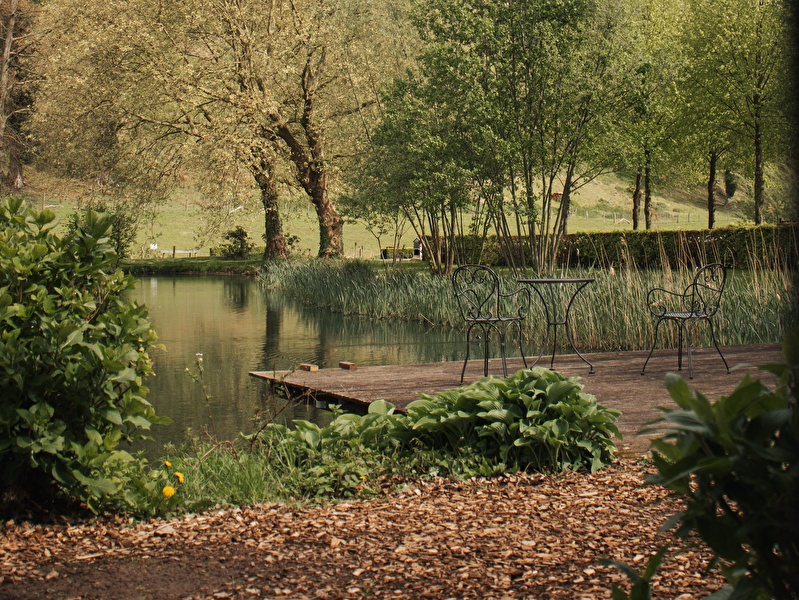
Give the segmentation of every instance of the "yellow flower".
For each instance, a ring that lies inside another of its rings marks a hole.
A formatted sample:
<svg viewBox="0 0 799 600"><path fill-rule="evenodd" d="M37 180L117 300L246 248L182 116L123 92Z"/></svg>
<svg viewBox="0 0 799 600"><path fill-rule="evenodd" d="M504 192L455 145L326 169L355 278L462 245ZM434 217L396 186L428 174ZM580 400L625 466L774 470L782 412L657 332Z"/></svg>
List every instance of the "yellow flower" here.
<svg viewBox="0 0 799 600"><path fill-rule="evenodd" d="M165 467L170 468L172 466L170 462L168 461L164 461L164 463L163 463Z"/></svg>
<svg viewBox="0 0 799 600"><path fill-rule="evenodd" d="M184 476L181 472L177 472L177 470L174 474L180 484L183 484L184 482Z"/></svg>
<svg viewBox="0 0 799 600"><path fill-rule="evenodd" d="M166 485L162 490L162 494L168 499L175 495L176 491L175 490L172 486Z"/></svg>

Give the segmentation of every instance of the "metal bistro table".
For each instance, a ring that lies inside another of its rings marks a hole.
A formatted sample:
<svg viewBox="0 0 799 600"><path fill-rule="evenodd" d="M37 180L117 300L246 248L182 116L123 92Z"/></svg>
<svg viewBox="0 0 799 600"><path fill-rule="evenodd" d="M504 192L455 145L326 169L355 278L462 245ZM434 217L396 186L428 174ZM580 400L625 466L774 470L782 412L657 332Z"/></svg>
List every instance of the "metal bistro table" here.
<svg viewBox="0 0 799 600"><path fill-rule="evenodd" d="M550 333L554 333L552 347L552 355L550 368L554 368L554 362L557 345L557 326L564 325L567 339L572 349L582 361L589 365L589 374L594 374L594 369L591 363L576 349L573 339L569 322L569 312L576 297L581 290L594 280L594 278L524 278L517 279L517 283L530 285L540 298L545 314L547 325L546 336L540 353L533 364L537 364L543 355L549 343ZM561 320L560 316L560 294L555 292L564 286L574 286L564 313Z"/></svg>

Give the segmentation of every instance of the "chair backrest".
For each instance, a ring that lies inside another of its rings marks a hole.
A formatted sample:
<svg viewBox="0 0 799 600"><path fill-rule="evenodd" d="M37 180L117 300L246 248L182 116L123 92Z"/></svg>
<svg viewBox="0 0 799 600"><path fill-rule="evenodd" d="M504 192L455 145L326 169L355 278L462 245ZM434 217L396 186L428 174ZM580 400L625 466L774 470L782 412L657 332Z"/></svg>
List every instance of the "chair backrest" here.
<svg viewBox="0 0 799 600"><path fill-rule="evenodd" d="M500 296L500 287L498 275L491 268L481 265L474 265L469 264L458 267L451 277L458 305L464 320L470 320L494 317L498 316Z"/></svg>
<svg viewBox="0 0 799 600"><path fill-rule="evenodd" d="M712 317L718 309L726 280L726 269L721 263L711 263L699 269L687 291L690 295L690 311Z"/></svg>

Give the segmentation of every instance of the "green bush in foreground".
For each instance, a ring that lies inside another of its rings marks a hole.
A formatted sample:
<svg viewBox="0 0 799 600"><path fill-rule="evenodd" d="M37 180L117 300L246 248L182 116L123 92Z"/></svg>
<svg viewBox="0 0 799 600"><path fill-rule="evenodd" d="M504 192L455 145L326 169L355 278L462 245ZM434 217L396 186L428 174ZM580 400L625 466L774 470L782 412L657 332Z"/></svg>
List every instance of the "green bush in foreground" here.
<svg viewBox="0 0 799 600"><path fill-rule="evenodd" d="M651 483L668 488L673 496L683 500L687 508L672 519L677 539L686 542L693 533L697 534L717 556L730 586L715 594L715 598L758 600L794 600L799 597L799 427L797 388L799 381L799 336L795 333L786 338L784 345L785 363L761 367L779 378L773 389L746 374L732 394L712 403L699 392L692 393L683 379L673 375L667 376L667 388L680 409L665 410L664 418L657 423L664 426L667 432L653 442L653 459L658 472L648 478ZM635 581L630 596L614 589L614 599L630 598L636 600L650 598L649 582L663 557L665 549L660 550L641 577L626 565L618 565Z"/></svg>
<svg viewBox="0 0 799 600"><path fill-rule="evenodd" d="M145 308L134 303L125 295L134 280L112 267L117 261L108 237L112 221L102 214L89 212L71 237L61 239L52 232L55 217L50 211L30 211L21 199L5 199L0 207L0 440L0 480L3 496L42 505L60 497L79 501L95 511L120 508L146 511L166 501L156 473L148 473L145 460L120 449L120 444L138 439L152 424L165 422L145 399L148 390L143 381L153 372L147 351L156 343Z"/></svg>
<svg viewBox="0 0 799 600"><path fill-rule="evenodd" d="M188 505L195 509L221 504L239 504L270 501L311 501L373 495L388 485L420 476L450 476L460 478L495 475L510 471L527 470L552 471L588 469L594 471L611 462L615 448L612 438L621 436L613 423L620 413L598 405L594 397L583 393L576 380L542 368L522 370L506 379L490 377L473 384L434 395L424 395L408 406L407 414L396 413L393 405L384 401L372 402L366 415L339 413L326 428L300 419L291 428L271 423L257 433L242 439L250 446L244 449L227 444L194 447L169 458L188 475L183 491Z"/></svg>

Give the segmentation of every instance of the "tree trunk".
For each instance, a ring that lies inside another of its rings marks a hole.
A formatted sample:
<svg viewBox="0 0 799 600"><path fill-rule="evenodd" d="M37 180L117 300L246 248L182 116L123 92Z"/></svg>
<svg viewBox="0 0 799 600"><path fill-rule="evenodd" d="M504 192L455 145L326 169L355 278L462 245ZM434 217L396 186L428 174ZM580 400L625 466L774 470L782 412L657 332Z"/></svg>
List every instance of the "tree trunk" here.
<svg viewBox="0 0 799 600"><path fill-rule="evenodd" d="M327 185L325 185L317 189L315 193L316 197L312 197L312 201L315 207L319 223L320 239L318 256L326 258L340 256L343 251L343 241L342 237L343 229L343 220L329 199L328 194Z"/></svg>
<svg viewBox="0 0 799 600"><path fill-rule="evenodd" d="M650 230L652 226L651 183L651 155L648 147L645 151L644 180L644 206L645 226L646 230Z"/></svg>
<svg viewBox="0 0 799 600"><path fill-rule="evenodd" d="M331 257L340 256L343 251L342 240L343 220L329 198L328 182L324 152L324 143L321 133L316 130L304 118L303 123L307 144L297 138L286 124L278 125L277 134L288 146L291 160L298 172L298 179L315 208L320 229L318 257Z"/></svg>
<svg viewBox="0 0 799 600"><path fill-rule="evenodd" d="M5 182L9 189L13 191L20 191L25 185L25 180L23 176L23 163L20 157L21 153L21 149L16 139L11 141L7 149L8 159L8 171L6 174Z"/></svg>
<svg viewBox="0 0 799 600"><path fill-rule="evenodd" d="M12 0L7 9L7 19L0 30L4 32L3 43L0 58L0 153L8 152L9 144L6 135L7 122L13 110L11 96L12 76L11 69L12 49L16 32L16 20L19 0Z"/></svg>
<svg viewBox="0 0 799 600"><path fill-rule="evenodd" d="M302 75L303 109L299 122L305 137L296 135L286 122L276 118L276 134L288 145L291 160L297 170L300 183L315 207L320 229L319 257L331 257L340 256L343 252L342 240L343 220L331 202L329 196L327 161L325 154L325 138L323 129L317 125L315 103L319 80L325 68L326 60L326 48L310 49Z"/></svg>
<svg viewBox="0 0 799 600"><path fill-rule="evenodd" d="M754 134L755 156L754 183L754 220L756 225L761 225L763 221L764 191L763 138L761 119L761 109L758 96L756 94L754 104Z"/></svg>
<svg viewBox="0 0 799 600"><path fill-rule="evenodd" d="M278 207L278 192L274 175L271 171L267 172L261 171L254 175L256 181L261 192L261 197L265 215L265 246L263 260L278 259L285 259L290 255L283 232L282 223Z"/></svg>
<svg viewBox="0 0 799 600"><path fill-rule="evenodd" d="M709 173L707 185L707 199L708 221L708 229L713 229L715 222L715 196L716 174L718 154L714 151L710 152L709 169Z"/></svg>
<svg viewBox="0 0 799 600"><path fill-rule="evenodd" d="M572 161L567 171L562 194L560 200L560 210L559 214L560 220L559 233L561 237L568 235L568 219L570 207L571 188L573 179L574 164Z"/></svg>
<svg viewBox="0 0 799 600"><path fill-rule="evenodd" d="M632 215L632 224L633 230L638 230L640 226L641 191L642 173L642 169L640 166L637 171L635 185L632 198L633 202Z"/></svg>

